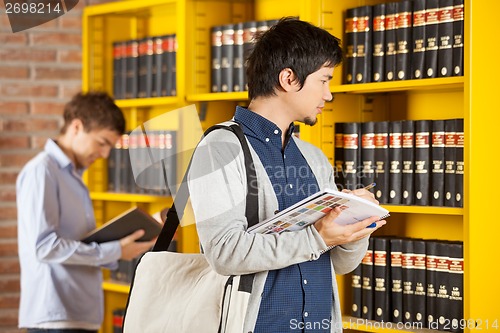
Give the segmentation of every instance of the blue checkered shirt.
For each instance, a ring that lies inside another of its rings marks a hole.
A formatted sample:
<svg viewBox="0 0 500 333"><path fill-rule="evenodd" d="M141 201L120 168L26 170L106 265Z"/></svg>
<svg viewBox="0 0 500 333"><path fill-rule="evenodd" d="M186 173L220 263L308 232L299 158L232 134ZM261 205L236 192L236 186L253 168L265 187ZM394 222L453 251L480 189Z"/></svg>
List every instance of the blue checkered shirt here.
<svg viewBox="0 0 500 333"><path fill-rule="evenodd" d="M330 332L331 311L333 302L332 297L332 281L330 256L328 251L317 260L305 262L269 272L263 292L262 299L254 333L317 332ZM295 143L291 138L295 126L291 124L287 134L284 149L282 143L282 132L275 124L263 117L242 107L237 107L234 119L243 125L243 131L259 157L266 170L274 189L279 205L279 210L285 209L319 190L315 176Z"/></svg>

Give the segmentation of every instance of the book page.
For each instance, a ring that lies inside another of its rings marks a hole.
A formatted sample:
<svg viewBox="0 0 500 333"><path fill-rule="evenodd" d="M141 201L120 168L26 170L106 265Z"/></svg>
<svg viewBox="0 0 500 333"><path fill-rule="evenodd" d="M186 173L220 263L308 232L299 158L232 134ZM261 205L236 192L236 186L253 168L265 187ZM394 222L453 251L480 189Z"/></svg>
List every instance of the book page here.
<svg viewBox="0 0 500 333"><path fill-rule="evenodd" d="M377 216L382 219L388 216L389 212L384 208L364 199L351 194L335 191L328 189L327 190L316 193L272 217L248 229L248 233L260 233L264 234L281 233L287 231L295 231L300 230L314 223L323 217L333 209L339 207L342 211L340 215L335 219L335 223L344 225L358 222L363 220L372 216Z"/></svg>

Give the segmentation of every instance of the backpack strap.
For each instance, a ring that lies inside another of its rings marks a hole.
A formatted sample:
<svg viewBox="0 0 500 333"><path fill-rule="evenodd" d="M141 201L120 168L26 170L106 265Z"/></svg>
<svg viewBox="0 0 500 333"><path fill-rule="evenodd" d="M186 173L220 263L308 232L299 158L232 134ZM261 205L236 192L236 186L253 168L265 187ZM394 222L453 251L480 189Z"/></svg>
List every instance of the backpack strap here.
<svg viewBox="0 0 500 333"><path fill-rule="evenodd" d="M237 136L243 150L247 181L246 209L245 213L248 223L248 227L252 226L258 223L258 193L257 178L250 150L245 136L239 124L237 123L230 125L215 125L207 129L204 134L205 137L214 130L221 129L229 130ZM176 197L172 206L168 211L164 225L152 250L153 252L166 251L170 244L179 225L179 222L182 218L189 195L189 190L187 180L188 173L192 162L192 157L177 193Z"/></svg>

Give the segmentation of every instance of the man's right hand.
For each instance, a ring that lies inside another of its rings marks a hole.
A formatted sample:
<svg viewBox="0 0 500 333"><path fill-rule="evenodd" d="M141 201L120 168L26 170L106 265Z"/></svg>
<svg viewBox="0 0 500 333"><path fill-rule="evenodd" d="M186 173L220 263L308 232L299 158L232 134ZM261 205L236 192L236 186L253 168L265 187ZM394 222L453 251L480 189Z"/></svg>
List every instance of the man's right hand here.
<svg viewBox="0 0 500 333"><path fill-rule="evenodd" d="M154 245L156 241L156 238L150 241L140 241L142 242L135 241L141 238L145 234L144 230L138 230L133 233L121 239L120 238L121 251L121 255L120 259L127 260L131 260L144 253L151 249Z"/></svg>
<svg viewBox="0 0 500 333"><path fill-rule="evenodd" d="M342 225L335 223L335 219L342 213L341 208L337 207L332 210L325 216L314 224L314 226L323 239L327 246L334 246L341 245L362 239L368 236L376 230L386 224L385 220L378 221L378 217L371 217L359 222L347 225ZM366 228L374 222L376 222L376 227Z"/></svg>

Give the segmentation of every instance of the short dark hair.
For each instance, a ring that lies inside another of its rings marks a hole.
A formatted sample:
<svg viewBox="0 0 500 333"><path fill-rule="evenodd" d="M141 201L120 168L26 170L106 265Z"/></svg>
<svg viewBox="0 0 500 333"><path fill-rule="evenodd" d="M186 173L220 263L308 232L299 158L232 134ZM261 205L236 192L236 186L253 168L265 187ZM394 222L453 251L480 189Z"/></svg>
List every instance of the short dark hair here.
<svg viewBox="0 0 500 333"><path fill-rule="evenodd" d="M279 74L284 68L289 68L295 73L301 88L308 75L318 70L323 66L334 67L340 64L342 60L342 50L340 46L340 40L325 30L293 17L286 17L279 20L277 24L262 34L256 36L256 42L253 50L246 61L247 69L248 91L250 99L275 95L275 88L279 87Z"/></svg>
<svg viewBox="0 0 500 333"><path fill-rule="evenodd" d="M88 92L86 93L80 92L73 97L65 106L64 111L64 124L61 130L61 134L65 133L69 125L74 119L78 119L82 121L85 131L88 132L94 129L109 129L116 132L121 135L125 132L125 119L121 110L115 103L113 99L106 92Z"/></svg>

